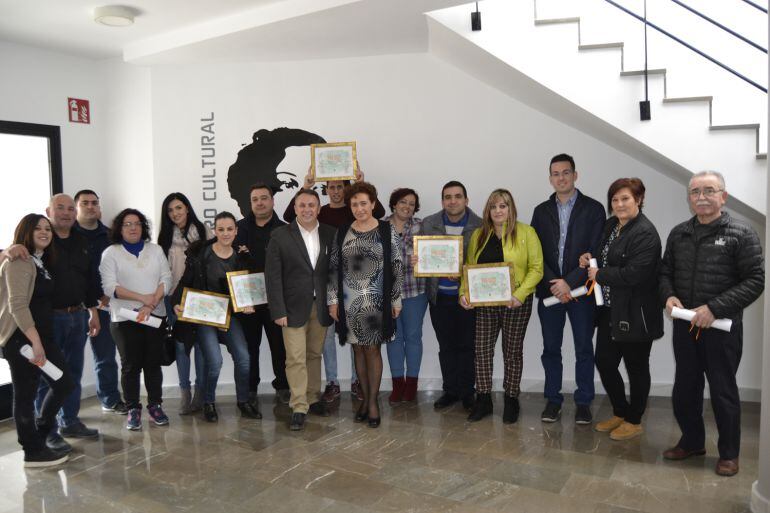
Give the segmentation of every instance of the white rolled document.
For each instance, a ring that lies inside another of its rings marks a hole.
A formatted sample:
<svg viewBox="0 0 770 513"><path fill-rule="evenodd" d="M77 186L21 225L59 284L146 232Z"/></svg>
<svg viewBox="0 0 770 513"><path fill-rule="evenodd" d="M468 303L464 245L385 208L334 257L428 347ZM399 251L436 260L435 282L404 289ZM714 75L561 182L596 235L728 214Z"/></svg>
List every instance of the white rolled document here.
<svg viewBox="0 0 770 513"><path fill-rule="evenodd" d="M124 308L121 308L118 313L118 316L124 319L132 321L137 322L138 312ZM150 316L139 324L144 324L156 328L160 328L162 320L157 317Z"/></svg>
<svg viewBox="0 0 770 513"><path fill-rule="evenodd" d="M40 367L41 371L48 375L52 380L57 381L62 377L63 373L60 369L50 362L51 361L46 360L46 363ZM20 352L23 356L29 360L32 360L34 357L32 347L26 344L21 346Z"/></svg>
<svg viewBox="0 0 770 513"><path fill-rule="evenodd" d="M595 282L593 292L597 306L604 306L604 300L601 288L599 284ZM598 263L596 258L591 258L589 264L590 268L598 268Z"/></svg>
<svg viewBox="0 0 770 513"><path fill-rule="evenodd" d="M587 294L587 286L582 286L577 288L570 291L571 298L575 298L583 296ZM549 307L560 303L560 300L556 296L552 296L543 300L543 306Z"/></svg>
<svg viewBox="0 0 770 513"><path fill-rule="evenodd" d="M676 307L673 307L671 314L672 318L690 321L693 319L696 314L695 311ZM727 332L730 332L732 324L732 319L716 319L711 327Z"/></svg>

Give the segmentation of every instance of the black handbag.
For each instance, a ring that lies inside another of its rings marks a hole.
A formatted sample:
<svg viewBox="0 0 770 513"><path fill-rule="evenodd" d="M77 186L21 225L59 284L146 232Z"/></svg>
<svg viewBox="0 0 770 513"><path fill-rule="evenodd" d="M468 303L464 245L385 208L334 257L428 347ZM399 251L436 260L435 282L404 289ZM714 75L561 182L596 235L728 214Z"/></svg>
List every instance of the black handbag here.
<svg viewBox="0 0 770 513"><path fill-rule="evenodd" d="M169 366L175 363L176 357L176 346L177 340L174 334L173 326L165 322L164 321L163 332L164 334L162 342L163 346L161 362L161 366Z"/></svg>

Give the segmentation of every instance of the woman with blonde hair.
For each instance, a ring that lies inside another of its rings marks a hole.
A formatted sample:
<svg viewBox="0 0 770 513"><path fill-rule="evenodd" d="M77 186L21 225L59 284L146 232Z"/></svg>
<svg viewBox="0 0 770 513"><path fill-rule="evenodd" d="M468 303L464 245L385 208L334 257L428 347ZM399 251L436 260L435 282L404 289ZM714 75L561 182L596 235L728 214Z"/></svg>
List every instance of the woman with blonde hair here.
<svg viewBox="0 0 770 513"><path fill-rule="evenodd" d="M543 259L541 245L534 228L518 221L515 203L510 192L505 189L496 189L490 195L484 208L481 227L475 230L471 237L466 260L466 264L510 263L512 275L512 296L509 303L503 306L484 306L476 308L475 353L475 383L477 395L476 402L468 418L472 422L478 421L492 413L493 405L491 396L494 346L501 329L504 366L504 381L505 403L503 417L504 423L516 423L519 413L519 396L523 362L523 342L531 312L535 287L543 277ZM474 307L468 301L467 284L463 278L460 289L460 303L463 308L469 309Z"/></svg>

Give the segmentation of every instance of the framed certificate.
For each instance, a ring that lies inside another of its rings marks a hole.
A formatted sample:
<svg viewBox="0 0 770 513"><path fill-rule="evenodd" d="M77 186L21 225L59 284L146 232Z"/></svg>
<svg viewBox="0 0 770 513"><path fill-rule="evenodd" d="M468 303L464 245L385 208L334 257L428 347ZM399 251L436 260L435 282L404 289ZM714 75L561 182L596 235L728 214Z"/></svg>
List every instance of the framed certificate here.
<svg viewBox="0 0 770 513"><path fill-rule="evenodd" d="M437 236L413 236L414 253L418 258L414 271L415 277L460 277L462 273L463 253L463 236L454 236L441 235Z"/></svg>
<svg viewBox="0 0 770 513"><path fill-rule="evenodd" d="M324 181L351 180L356 178L357 165L356 142L342 142L340 143L311 144L311 174L316 182Z"/></svg>
<svg viewBox="0 0 770 513"><path fill-rule="evenodd" d="M182 313L177 320L193 323L211 326L226 330L229 329L230 319L230 296L213 292L203 291L184 287L181 301Z"/></svg>
<svg viewBox="0 0 770 513"><path fill-rule="evenodd" d="M504 263L493 263L489 264L464 265L464 276L469 303L473 306L497 306L508 305L511 300L513 291L511 274L512 268L510 264Z"/></svg>
<svg viewBox="0 0 770 513"><path fill-rule="evenodd" d="M226 273L234 312L242 312L246 307L259 305L267 303L267 299L264 273L251 273L248 271L235 271Z"/></svg>

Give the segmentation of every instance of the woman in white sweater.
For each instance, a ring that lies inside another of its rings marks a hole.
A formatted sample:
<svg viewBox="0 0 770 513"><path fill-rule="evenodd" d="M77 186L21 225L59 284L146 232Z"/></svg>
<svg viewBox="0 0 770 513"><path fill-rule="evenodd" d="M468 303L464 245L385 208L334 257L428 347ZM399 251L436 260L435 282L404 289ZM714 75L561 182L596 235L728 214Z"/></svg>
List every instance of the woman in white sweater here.
<svg viewBox="0 0 770 513"><path fill-rule="evenodd" d="M164 298L171 285L171 274L168 261L161 247L150 242L149 224L144 214L134 209L125 209L118 214L113 222L111 235L113 244L103 252L100 269L104 293L110 297L111 320L110 329L121 357L121 382L128 409L127 430L141 430L140 376L143 370L148 399L148 412L155 425L168 425L169 419L161 408L162 398L162 371L161 367L164 330L140 323L152 316L165 319L166 313ZM136 322L128 319L120 313L125 310L137 312Z"/></svg>

